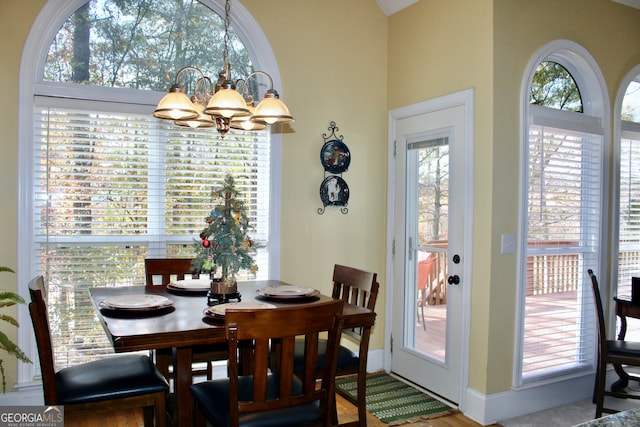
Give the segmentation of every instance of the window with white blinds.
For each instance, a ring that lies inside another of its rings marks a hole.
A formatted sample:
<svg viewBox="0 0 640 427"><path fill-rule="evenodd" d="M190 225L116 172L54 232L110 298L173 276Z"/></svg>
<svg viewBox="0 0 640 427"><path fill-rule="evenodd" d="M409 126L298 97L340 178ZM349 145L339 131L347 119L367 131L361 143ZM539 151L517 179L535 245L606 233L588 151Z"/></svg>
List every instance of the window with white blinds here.
<svg viewBox="0 0 640 427"><path fill-rule="evenodd" d="M600 238L600 210L602 194L602 136L576 130L532 123L529 127L527 190L526 268L524 298L525 313L522 352L522 381L529 381L589 366L593 363L596 335L593 302L586 271L598 265Z"/></svg>
<svg viewBox="0 0 640 427"><path fill-rule="evenodd" d="M617 255L617 282L613 294L631 296L632 277L640 277L640 75L636 75L627 84L622 102L620 114L620 135L618 155L618 200L618 221L613 225L618 227ZM626 338L635 341L640 340L640 320L629 318ZM616 330L620 329L620 319L616 318Z"/></svg>
<svg viewBox="0 0 640 427"><path fill-rule="evenodd" d="M618 225L619 229L618 250L618 280L617 295L631 295L631 277L640 277L640 123L623 122L622 136L620 146L619 205L619 218Z"/></svg>
<svg viewBox="0 0 640 427"><path fill-rule="evenodd" d="M36 96L34 117L33 186L33 238L37 271L41 271L48 284L48 300L56 364L61 367L87 360L112 351L88 297L88 288L103 286L144 285L144 257L191 256L212 205L211 191L220 186L226 174L232 174L245 199L251 223L255 228L251 238L262 244L256 259L259 269L256 278L268 278L270 148L268 132L231 131L222 140L216 131L170 127L150 115L152 107Z"/></svg>

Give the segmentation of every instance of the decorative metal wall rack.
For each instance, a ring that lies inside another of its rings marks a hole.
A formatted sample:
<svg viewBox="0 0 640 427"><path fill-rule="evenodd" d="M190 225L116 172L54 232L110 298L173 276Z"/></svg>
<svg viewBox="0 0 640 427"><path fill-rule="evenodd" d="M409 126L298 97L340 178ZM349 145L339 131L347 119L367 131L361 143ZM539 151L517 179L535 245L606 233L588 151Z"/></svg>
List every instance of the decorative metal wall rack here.
<svg viewBox="0 0 640 427"><path fill-rule="evenodd" d="M330 207L339 208L344 215L348 213L349 188L346 182L342 177L342 173L347 171L351 161L350 152L347 146L343 141L343 135L337 136L336 133L339 129L334 121L331 121L328 129L332 132L328 134L324 133L322 135L324 142L320 152L320 158L324 171L324 178L320 186L320 196L323 206L317 210L318 214L324 214L326 207Z"/></svg>

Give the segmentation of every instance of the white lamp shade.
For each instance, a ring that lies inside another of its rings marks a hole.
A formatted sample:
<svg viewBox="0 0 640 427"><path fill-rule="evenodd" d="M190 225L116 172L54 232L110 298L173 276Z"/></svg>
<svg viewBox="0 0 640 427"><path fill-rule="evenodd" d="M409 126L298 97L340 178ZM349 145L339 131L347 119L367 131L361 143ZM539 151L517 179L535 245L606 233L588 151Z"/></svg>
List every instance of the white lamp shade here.
<svg viewBox="0 0 640 427"><path fill-rule="evenodd" d="M203 128L214 127L215 123L212 118L208 115L204 113L204 105L196 100L193 104L195 108L199 115L195 118L179 120L175 120L175 124L181 126L185 127L198 128Z"/></svg>
<svg viewBox="0 0 640 427"><path fill-rule="evenodd" d="M229 88L220 88L209 101L205 110L206 114L214 115L229 118L240 116L245 116L250 114L245 101L237 90Z"/></svg>
<svg viewBox="0 0 640 427"><path fill-rule="evenodd" d="M250 115L237 117L232 117L230 124L231 128L244 130L249 131L253 130L258 131L266 129L267 126L265 122L260 120L254 120L252 116L255 112L255 108L252 104L247 106L250 112Z"/></svg>
<svg viewBox="0 0 640 427"><path fill-rule="evenodd" d="M190 99L181 91L169 91L160 101L153 115L158 118L170 120L177 120L192 119L197 117L198 113Z"/></svg>
<svg viewBox="0 0 640 427"><path fill-rule="evenodd" d="M293 122L294 120L287 107L279 98L276 92L275 96L265 97L258 105L253 116L253 120L263 120L268 124Z"/></svg>

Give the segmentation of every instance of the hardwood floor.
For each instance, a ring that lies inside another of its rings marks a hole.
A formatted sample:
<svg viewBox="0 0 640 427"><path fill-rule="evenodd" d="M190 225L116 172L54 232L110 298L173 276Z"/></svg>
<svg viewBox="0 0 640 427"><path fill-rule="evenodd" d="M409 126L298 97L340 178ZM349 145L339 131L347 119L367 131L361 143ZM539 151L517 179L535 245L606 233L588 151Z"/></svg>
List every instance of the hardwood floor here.
<svg viewBox="0 0 640 427"><path fill-rule="evenodd" d="M139 427L143 425L142 415L141 411L130 410L117 413L111 413L107 414L103 413L88 417L83 417L74 419L67 417L65 420L65 427ZM481 425L464 416L460 412L452 415L436 418L414 423L405 424L401 427L480 427ZM357 419L357 413L355 408L338 395L337 406L340 422L346 422ZM369 414L367 420L368 427L377 427L388 426ZM497 424L494 424L489 427L501 427Z"/></svg>

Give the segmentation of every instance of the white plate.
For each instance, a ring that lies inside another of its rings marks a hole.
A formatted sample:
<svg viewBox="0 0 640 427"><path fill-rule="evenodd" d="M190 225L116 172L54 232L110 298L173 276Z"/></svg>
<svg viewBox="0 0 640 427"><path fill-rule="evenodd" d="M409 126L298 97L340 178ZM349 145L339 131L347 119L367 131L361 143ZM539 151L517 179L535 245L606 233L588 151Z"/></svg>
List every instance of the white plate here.
<svg viewBox="0 0 640 427"><path fill-rule="evenodd" d="M168 307L173 305L173 301L163 296L146 294L144 295L125 295L108 298L102 301L101 305L106 308L115 309L130 309L134 310L149 309L164 307Z"/></svg>
<svg viewBox="0 0 640 427"><path fill-rule="evenodd" d="M283 285L281 286L276 286L264 287L259 290L262 295L270 296L283 297L298 297L311 295L317 291L312 288L301 287L297 286L287 285Z"/></svg>
<svg viewBox="0 0 640 427"><path fill-rule="evenodd" d="M199 278L197 279L191 279L177 280L171 283L172 287L183 289L209 289L211 282L209 278Z"/></svg>
<svg viewBox="0 0 640 427"><path fill-rule="evenodd" d="M261 309L269 309L276 308L276 306L272 304L265 303L252 301L248 301L244 302L237 302L221 304L210 307L206 310L207 313L212 315L221 317L225 316L226 310L227 308L238 309L256 310Z"/></svg>

